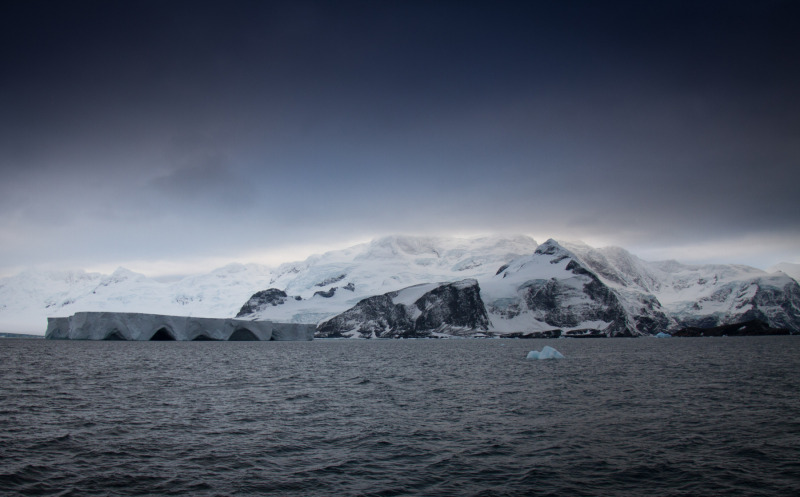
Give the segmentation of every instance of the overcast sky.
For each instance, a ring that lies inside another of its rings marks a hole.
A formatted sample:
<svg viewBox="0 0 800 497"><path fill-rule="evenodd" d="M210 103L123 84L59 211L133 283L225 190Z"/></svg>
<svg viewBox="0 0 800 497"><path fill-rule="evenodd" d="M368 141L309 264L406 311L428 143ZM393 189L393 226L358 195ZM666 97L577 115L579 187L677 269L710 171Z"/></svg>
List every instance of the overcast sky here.
<svg viewBox="0 0 800 497"><path fill-rule="evenodd" d="M62 1L11 0L0 6L0 277L30 266L110 270L119 265L152 275L210 270L227 262L285 262L389 233L467 235L506 233L583 240L594 245L618 244L645 258L748 263L763 268L780 261L800 262L800 63L800 1L579 1L477 2L455 1L276 2Z"/></svg>

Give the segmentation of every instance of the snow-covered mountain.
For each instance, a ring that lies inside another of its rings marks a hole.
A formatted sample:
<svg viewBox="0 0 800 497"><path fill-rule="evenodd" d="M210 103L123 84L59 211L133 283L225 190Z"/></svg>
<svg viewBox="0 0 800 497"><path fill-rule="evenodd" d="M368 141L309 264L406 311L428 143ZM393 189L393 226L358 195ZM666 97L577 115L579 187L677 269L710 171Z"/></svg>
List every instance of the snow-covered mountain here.
<svg viewBox="0 0 800 497"><path fill-rule="evenodd" d="M344 250L329 252L319 256L313 256L302 262L282 265L277 269L265 290L274 289L287 294L278 305L273 299L259 306L254 300L245 313L240 313L239 317L263 319L285 322L316 323L340 313L354 306L363 299L412 286L434 282L452 282L470 278L481 279L494 274L498 267L516 258L534 251L538 245L532 238L523 236L464 238L390 236Z"/></svg>
<svg viewBox="0 0 800 497"><path fill-rule="evenodd" d="M281 305L252 308L247 317L251 319L268 319L285 322L315 323L344 311L364 298L432 281L454 281L491 274L501 265L519 256L533 252L538 245L532 238L525 236L501 236L468 238L389 236L348 248L310 257L304 261L284 264L276 268L250 264L232 264L206 274L189 277L173 283L162 283L122 268L109 275L82 272L25 271L13 277L0 279L0 331L11 332L44 333L47 317L66 316L83 311L135 312L225 318L235 317L246 303L259 291L274 288L291 296Z"/></svg>
<svg viewBox="0 0 800 497"><path fill-rule="evenodd" d="M652 333L669 328L672 323L654 299L633 297L627 300L575 254L553 240L547 240L532 255L516 259L501 269L495 276L482 282L482 295L489 311L493 330L505 333L535 331L539 332L556 329L579 334L598 331L610 336L629 336L644 333Z"/></svg>
<svg viewBox="0 0 800 497"><path fill-rule="evenodd" d="M772 326L800 331L800 286L784 273L768 273L751 267L735 265L685 265L674 261L646 262L618 247L594 248L585 244L548 241L540 246L529 236L502 236L470 238L392 236L275 267L234 264L172 283L162 283L121 268L110 275L80 272L27 272L0 280L0 331L44 333L47 316L68 316L80 311L138 312L226 318L233 317L304 323L321 323L320 333L329 336L415 336L436 333L466 334L466 330L512 335L537 333L549 337L555 329L565 334L638 335L690 326L708 327L759 318Z"/></svg>
<svg viewBox="0 0 800 497"><path fill-rule="evenodd" d="M780 272L770 273L745 265L687 265L672 261L646 262L618 247L595 249L584 244L564 244L592 271L607 285L619 294L630 314L642 314L645 310L636 303L648 302L664 311L674 322L669 328L689 326L710 327L758 319L774 327L800 331L800 287L795 280ZM650 332L637 325L639 332Z"/></svg>
<svg viewBox="0 0 800 497"><path fill-rule="evenodd" d="M232 317L246 299L270 280L270 271L265 266L232 264L203 275L190 277L170 284L160 282L122 268L109 275L79 271L64 272L28 270L13 277L0 279L0 331L10 331L43 334L49 317L68 316L77 312L90 311L134 312L209 317Z"/></svg>
<svg viewBox="0 0 800 497"><path fill-rule="evenodd" d="M543 320L545 324L566 328L578 326L605 330L607 335L653 334L661 330L692 326L710 327L759 318L774 327L786 327L800 331L800 288L795 281L780 273L770 274L755 268L739 265L687 265L672 261L650 262L642 260L619 247L596 249L581 243L558 243L549 239L530 258L515 261L507 271L521 265L531 279L517 286L526 292L524 301L540 315L546 310L550 313ZM489 306L502 311L502 307L487 297L505 287L496 280L485 283L484 297ZM492 323L499 329L507 329L514 322L501 313ZM549 311L546 305L546 297L561 299ZM543 325L538 322L522 325L531 329ZM600 318L596 328L589 323L594 316ZM574 276L558 274L561 269L570 271Z"/></svg>
<svg viewBox="0 0 800 497"><path fill-rule="evenodd" d="M447 252L421 240L389 238L376 241L358 255L338 253L336 257L351 257L346 264L316 263L316 279L325 276L314 295L307 299L310 283L302 267L288 266L291 277L298 293L284 292L278 286L256 295L241 309L239 317L298 319L310 316L321 319L320 334L326 336L425 336L443 332L463 334L466 317L453 314L451 308L467 309L470 317L476 315L474 298L454 293L463 300L434 302L420 297L432 291L441 291L465 272L471 272L489 320L487 327L477 321L472 331L511 335L632 336L691 326L709 327L758 318L772 326L800 330L800 286L781 273L771 274L748 266L728 265L691 266L672 261L646 262L618 247L596 249L582 243L561 243L550 240L525 255L511 258L510 252L481 260L493 260L498 270L470 264L467 269L444 256ZM451 316L426 327L419 319L422 313ZM347 310L332 317L327 312L347 303ZM399 292L396 284L404 282L412 283ZM422 268L409 269L424 260ZM369 297L359 296L358 287ZM333 271L319 271L326 266ZM322 259L335 259L332 254Z"/></svg>

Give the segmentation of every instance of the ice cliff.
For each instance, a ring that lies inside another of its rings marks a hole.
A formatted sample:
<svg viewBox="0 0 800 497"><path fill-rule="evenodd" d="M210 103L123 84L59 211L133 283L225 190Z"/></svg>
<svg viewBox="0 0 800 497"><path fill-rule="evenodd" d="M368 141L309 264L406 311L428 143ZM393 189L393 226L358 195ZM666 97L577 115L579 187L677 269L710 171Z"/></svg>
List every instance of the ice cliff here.
<svg viewBox="0 0 800 497"><path fill-rule="evenodd" d="M160 340L192 341L205 340L249 341L293 341L313 339L314 326L310 325L227 319L204 318L138 313L96 312L81 312L69 317L49 318L45 338L52 339L95 340L130 340L137 341Z"/></svg>

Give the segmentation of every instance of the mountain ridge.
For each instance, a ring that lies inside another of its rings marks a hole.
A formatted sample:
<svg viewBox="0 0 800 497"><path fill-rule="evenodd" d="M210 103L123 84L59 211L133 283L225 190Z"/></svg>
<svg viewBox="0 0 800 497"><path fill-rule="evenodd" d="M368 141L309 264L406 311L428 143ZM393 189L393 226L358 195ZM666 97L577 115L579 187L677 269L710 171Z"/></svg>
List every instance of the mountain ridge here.
<svg viewBox="0 0 800 497"><path fill-rule="evenodd" d="M287 294L281 303L261 308L256 300L245 314L247 318L291 322L320 323L348 311L363 299L433 282L447 284L475 278L489 318L489 328L506 334L525 331L600 329L615 335L652 334L657 329L727 324L733 318L757 318L776 326L797 330L800 325L797 282L781 272L772 274L744 265L689 265L674 261L644 261L621 247L595 248L581 242L560 242L551 239L540 245L525 235L462 238L395 235L273 267L235 263L166 284L120 267L110 275L80 271L45 272L28 270L13 277L0 279L0 332L43 332L47 316L67 315L80 311L152 312L207 317L235 317L256 293L271 289ZM546 302L563 304L559 309L542 307Z"/></svg>

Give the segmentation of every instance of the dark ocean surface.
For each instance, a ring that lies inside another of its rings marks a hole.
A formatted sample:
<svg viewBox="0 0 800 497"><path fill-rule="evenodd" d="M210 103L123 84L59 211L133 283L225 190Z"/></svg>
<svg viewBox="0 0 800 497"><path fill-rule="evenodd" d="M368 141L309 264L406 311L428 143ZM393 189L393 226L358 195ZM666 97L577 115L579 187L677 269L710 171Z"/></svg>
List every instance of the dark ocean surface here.
<svg viewBox="0 0 800 497"><path fill-rule="evenodd" d="M0 339L0 495L125 495L358 495L371 496L418 495L697 496L701 495L800 496L800 336L781 337L559 340L321 340L306 342L100 342ZM526 361L527 352L550 344L566 356L564 360Z"/></svg>

